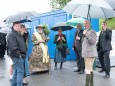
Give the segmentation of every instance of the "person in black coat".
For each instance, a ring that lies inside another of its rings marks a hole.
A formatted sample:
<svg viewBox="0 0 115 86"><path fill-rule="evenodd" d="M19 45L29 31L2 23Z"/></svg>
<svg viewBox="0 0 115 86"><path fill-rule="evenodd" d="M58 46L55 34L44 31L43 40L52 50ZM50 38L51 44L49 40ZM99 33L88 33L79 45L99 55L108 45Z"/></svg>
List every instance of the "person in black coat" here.
<svg viewBox="0 0 115 86"><path fill-rule="evenodd" d="M73 72L79 72L79 74L83 74L84 72L85 67L84 64L84 59L83 59L81 54L82 48L82 41L83 33L82 26L79 24L78 23L77 30L75 33L74 42L73 46L73 50L74 50L77 56L77 63L78 69Z"/></svg>
<svg viewBox="0 0 115 86"><path fill-rule="evenodd" d="M0 58L3 59L5 54L6 46L6 34L4 33L0 33Z"/></svg>
<svg viewBox="0 0 115 86"><path fill-rule="evenodd" d="M11 86L23 86L23 82L24 70L24 58L26 58L26 48L25 43L23 37L20 33L21 23L19 22L14 22L13 25L12 32L8 35L7 39L8 47L10 52L10 56L13 62L13 75L11 83Z"/></svg>
<svg viewBox="0 0 115 86"><path fill-rule="evenodd" d="M100 33L99 39L97 44L97 48L99 60L101 64L102 68L99 72L100 72L100 73L105 71L106 75L105 74L104 78L109 78L110 76L110 59L109 54L110 56L110 50L112 50L111 39L112 41L112 30L108 29L107 26L107 22L103 22L102 25L102 31Z"/></svg>

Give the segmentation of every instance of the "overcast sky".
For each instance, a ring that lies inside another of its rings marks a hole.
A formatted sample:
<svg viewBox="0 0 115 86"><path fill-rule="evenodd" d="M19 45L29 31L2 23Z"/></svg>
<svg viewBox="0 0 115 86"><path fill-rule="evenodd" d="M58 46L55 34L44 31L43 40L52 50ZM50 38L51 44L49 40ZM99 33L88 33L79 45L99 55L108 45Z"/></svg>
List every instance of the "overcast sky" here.
<svg viewBox="0 0 115 86"><path fill-rule="evenodd" d="M22 11L35 11L39 13L39 14L42 13L49 12L51 9L49 5L49 0L0 0L0 21L1 21L7 17L8 16L17 12Z"/></svg>

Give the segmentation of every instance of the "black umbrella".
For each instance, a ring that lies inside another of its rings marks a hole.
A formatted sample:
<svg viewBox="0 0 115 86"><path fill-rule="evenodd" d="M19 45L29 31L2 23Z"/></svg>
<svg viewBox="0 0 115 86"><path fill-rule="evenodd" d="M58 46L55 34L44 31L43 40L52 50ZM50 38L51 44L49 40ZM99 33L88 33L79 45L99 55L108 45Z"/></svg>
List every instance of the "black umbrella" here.
<svg viewBox="0 0 115 86"><path fill-rule="evenodd" d="M23 23L28 22L32 22L31 19L23 19L25 20L14 21L17 22ZM6 23L9 23L11 21L7 21L7 19L3 21ZM13 23L12 21L11 23Z"/></svg>
<svg viewBox="0 0 115 86"><path fill-rule="evenodd" d="M51 30L56 31L58 31L59 28L63 29L62 30L62 31L71 30L73 27L66 24L66 22L58 22L60 23L56 23L51 29Z"/></svg>
<svg viewBox="0 0 115 86"><path fill-rule="evenodd" d="M33 11L28 12L24 11L21 12L19 12L13 15L8 16L4 21L4 22L10 24L8 23L19 22L23 23L26 22L31 22L30 18L35 17L39 16L37 15L39 14Z"/></svg>

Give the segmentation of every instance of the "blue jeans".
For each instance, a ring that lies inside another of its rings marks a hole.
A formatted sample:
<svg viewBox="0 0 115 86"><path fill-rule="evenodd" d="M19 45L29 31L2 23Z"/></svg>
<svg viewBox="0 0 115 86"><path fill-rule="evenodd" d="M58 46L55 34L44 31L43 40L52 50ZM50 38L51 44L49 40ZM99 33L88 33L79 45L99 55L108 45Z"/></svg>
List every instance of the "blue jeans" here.
<svg viewBox="0 0 115 86"><path fill-rule="evenodd" d="M11 86L23 86L23 82L24 70L24 62L23 58L18 57L20 58L13 57L15 58L12 58L14 66L13 74L12 83L11 81Z"/></svg>
<svg viewBox="0 0 115 86"><path fill-rule="evenodd" d="M24 58L25 70L25 75L28 76L30 75L29 69L29 65L28 60L29 56L27 54L25 58Z"/></svg>

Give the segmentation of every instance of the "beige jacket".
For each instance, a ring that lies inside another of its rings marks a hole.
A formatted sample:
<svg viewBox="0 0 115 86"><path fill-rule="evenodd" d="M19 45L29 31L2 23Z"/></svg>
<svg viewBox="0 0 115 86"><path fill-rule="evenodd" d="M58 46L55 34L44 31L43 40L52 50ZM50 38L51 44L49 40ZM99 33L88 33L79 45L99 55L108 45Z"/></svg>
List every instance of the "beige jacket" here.
<svg viewBox="0 0 115 86"><path fill-rule="evenodd" d="M83 58L92 57L96 57L97 55L96 42L96 38L97 36L95 31L91 29L90 28L87 32L85 37L83 38L82 43L82 56Z"/></svg>

